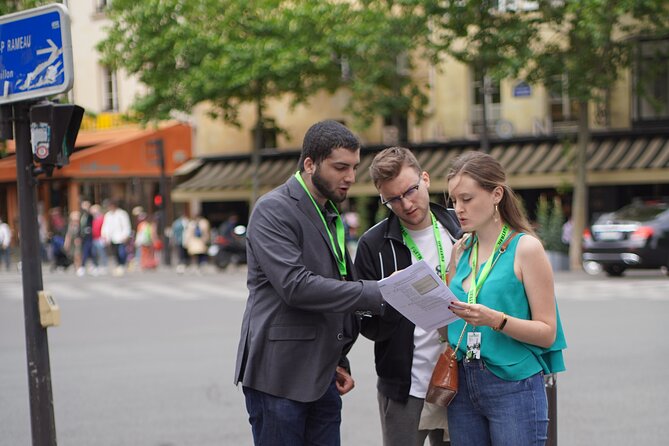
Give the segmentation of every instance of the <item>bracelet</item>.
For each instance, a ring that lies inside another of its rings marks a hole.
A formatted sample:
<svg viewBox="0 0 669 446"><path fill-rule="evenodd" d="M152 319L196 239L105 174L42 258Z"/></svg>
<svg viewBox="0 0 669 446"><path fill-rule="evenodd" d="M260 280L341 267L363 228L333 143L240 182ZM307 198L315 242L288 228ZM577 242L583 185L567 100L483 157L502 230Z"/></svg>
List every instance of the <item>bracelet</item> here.
<svg viewBox="0 0 669 446"><path fill-rule="evenodd" d="M504 313L502 311L502 320L498 327L493 327L493 330L498 332L503 330L507 322L508 318L508 316Z"/></svg>

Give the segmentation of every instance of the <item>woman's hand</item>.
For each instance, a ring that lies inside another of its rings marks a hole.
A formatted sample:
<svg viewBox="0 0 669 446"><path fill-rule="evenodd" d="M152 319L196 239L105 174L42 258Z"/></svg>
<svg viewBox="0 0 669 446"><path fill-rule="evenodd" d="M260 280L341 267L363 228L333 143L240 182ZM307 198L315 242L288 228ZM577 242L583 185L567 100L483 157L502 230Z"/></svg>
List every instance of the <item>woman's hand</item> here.
<svg viewBox="0 0 669 446"><path fill-rule="evenodd" d="M494 328L499 327L503 318L503 314L484 305L478 304L470 304L458 301L459 302L452 302L449 308L451 311L466 322L473 326L488 326Z"/></svg>

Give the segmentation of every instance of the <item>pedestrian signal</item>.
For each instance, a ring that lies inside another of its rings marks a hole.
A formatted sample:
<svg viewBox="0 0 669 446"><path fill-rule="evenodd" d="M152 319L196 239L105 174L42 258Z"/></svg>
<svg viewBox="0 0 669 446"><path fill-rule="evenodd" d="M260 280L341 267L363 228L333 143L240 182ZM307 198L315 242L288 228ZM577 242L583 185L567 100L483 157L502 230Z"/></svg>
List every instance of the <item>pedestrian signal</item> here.
<svg viewBox="0 0 669 446"><path fill-rule="evenodd" d="M76 139L85 110L80 106L69 104L57 104L48 102L38 104L30 108L30 120L31 142L34 160L42 165L48 176L55 166L59 168L69 164L69 156L73 152Z"/></svg>

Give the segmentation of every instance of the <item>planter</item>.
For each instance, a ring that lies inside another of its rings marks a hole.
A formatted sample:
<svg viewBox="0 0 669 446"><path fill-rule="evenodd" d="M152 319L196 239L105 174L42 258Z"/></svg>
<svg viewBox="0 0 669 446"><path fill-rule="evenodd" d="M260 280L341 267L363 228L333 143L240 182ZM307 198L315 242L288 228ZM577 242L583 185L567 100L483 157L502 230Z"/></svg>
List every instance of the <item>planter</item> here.
<svg viewBox="0 0 669 446"><path fill-rule="evenodd" d="M552 267L554 272L559 271L569 271L569 257L567 253L556 251L546 251L549 261Z"/></svg>

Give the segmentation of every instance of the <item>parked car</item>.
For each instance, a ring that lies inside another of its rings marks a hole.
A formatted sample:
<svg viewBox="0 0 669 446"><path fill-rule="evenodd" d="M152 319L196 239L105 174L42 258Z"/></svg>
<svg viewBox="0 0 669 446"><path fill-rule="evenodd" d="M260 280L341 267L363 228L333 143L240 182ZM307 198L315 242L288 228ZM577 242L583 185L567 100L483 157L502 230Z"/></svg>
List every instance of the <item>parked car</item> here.
<svg viewBox="0 0 669 446"><path fill-rule="evenodd" d="M595 222L584 234L583 252L582 256L584 269L587 273L595 274L603 269L610 276L621 276L627 268L641 268L645 269L662 268L669 275L669 201L661 200L637 200L632 203L614 212L602 215Z"/></svg>

